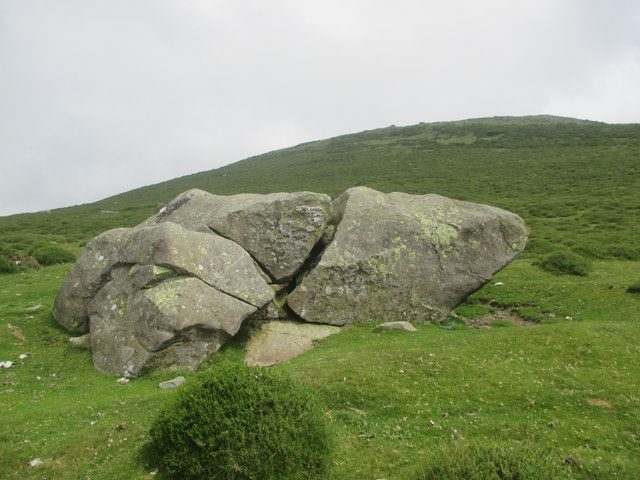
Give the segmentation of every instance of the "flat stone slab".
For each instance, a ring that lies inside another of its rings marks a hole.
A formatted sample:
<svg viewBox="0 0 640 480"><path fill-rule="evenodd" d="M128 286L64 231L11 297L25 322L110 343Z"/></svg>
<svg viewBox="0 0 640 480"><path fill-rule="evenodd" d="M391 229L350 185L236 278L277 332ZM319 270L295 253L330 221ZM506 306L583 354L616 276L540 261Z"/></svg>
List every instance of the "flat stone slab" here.
<svg viewBox="0 0 640 480"><path fill-rule="evenodd" d="M377 325L373 330L377 332L381 331L398 330L403 330L411 332L416 332L417 330L410 322L404 321L395 321L393 322L388 322Z"/></svg>
<svg viewBox="0 0 640 480"><path fill-rule="evenodd" d="M339 332L341 327L309 324L287 321L272 321L263 325L261 329L250 341L245 354L245 361L248 365L266 367L285 362L300 355L314 347L313 342Z"/></svg>
<svg viewBox="0 0 640 480"><path fill-rule="evenodd" d="M162 382L161 381L158 385L160 389L168 389L175 388L181 385L185 382L185 377L183 376L178 376L178 377Z"/></svg>

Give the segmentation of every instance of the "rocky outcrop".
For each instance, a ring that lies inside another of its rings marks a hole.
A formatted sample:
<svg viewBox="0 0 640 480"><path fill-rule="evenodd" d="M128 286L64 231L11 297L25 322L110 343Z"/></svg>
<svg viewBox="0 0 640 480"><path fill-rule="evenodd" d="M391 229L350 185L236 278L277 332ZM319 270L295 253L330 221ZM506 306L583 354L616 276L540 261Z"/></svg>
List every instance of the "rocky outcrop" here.
<svg viewBox="0 0 640 480"><path fill-rule="evenodd" d="M310 346L315 334L300 333L327 328L300 322L340 326L363 321L397 320L419 322L439 320L521 252L527 239L524 224L517 215L492 207L453 200L436 195L385 194L357 186L332 201L325 195L306 192L262 195L250 194L223 197L196 190L186 191L136 228L111 230L90 241L55 299L54 318L72 332L89 333L94 364L102 370L131 378L153 368L192 368L234 336L248 319L273 322L263 332ZM283 357L278 347L268 347L255 362L266 364ZM297 332L282 333L285 326Z"/></svg>

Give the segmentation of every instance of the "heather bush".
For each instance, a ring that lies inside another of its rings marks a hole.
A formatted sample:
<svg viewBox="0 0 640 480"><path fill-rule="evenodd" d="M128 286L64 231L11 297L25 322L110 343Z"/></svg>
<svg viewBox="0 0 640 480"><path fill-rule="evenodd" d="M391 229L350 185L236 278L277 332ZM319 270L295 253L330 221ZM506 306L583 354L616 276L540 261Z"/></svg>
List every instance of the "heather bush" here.
<svg viewBox="0 0 640 480"><path fill-rule="evenodd" d="M264 369L247 367L243 364L227 362L216 366L192 379L165 407L151 428L151 446L161 471L170 478L201 480L208 479L287 480L318 479L322 477L328 446L323 413L307 389L289 378Z"/></svg>
<svg viewBox="0 0 640 480"><path fill-rule="evenodd" d="M567 250L562 250L550 254L534 264L548 272L560 275L565 274L569 275L586 276L593 270L593 265L590 260L577 254Z"/></svg>
<svg viewBox="0 0 640 480"><path fill-rule="evenodd" d="M59 245L52 243L43 245L39 245L31 250L30 249L30 254L40 265L51 265L72 262L76 259L75 255L70 251Z"/></svg>

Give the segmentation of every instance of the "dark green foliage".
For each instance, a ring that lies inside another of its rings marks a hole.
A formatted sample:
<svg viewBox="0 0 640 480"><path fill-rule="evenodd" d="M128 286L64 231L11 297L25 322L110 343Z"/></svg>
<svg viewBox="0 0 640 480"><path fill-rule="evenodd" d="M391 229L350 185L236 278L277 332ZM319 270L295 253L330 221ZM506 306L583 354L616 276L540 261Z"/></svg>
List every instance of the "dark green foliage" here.
<svg viewBox="0 0 640 480"><path fill-rule="evenodd" d="M517 443L510 445L493 445L484 443L482 444L464 444L442 449L430 455L423 463L413 480L558 480L571 478L568 471L568 467L563 466L563 458L552 455L552 452Z"/></svg>
<svg viewBox="0 0 640 480"><path fill-rule="evenodd" d="M547 272L561 275L564 274L582 276L587 276L593 269L593 263L588 259L570 251L563 250L552 253L535 264Z"/></svg>
<svg viewBox="0 0 640 480"><path fill-rule="evenodd" d="M637 282L626 288L627 293L638 294L640 294L640 282Z"/></svg>
<svg viewBox="0 0 640 480"><path fill-rule="evenodd" d="M15 263L15 262L7 258L3 257L0 256L0 273L15 273L18 271L18 267Z"/></svg>
<svg viewBox="0 0 640 480"><path fill-rule="evenodd" d="M221 363L192 379L165 407L151 428L152 448L157 456L160 469L171 478L188 479L234 479L273 480L318 479L322 477L328 446L323 414L311 395L303 386L282 375L262 369L246 367L243 363Z"/></svg>
<svg viewBox="0 0 640 480"><path fill-rule="evenodd" d="M71 262L75 261L75 256L73 253L61 246L53 243L47 243L49 244L39 245L30 251L31 256L36 259L39 264L44 265L51 265Z"/></svg>

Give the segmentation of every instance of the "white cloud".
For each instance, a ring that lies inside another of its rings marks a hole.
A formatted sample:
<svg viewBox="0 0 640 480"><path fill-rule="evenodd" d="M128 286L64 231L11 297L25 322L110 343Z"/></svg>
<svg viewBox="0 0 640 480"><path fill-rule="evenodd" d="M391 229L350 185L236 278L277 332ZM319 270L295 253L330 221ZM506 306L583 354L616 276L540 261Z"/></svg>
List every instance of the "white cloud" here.
<svg viewBox="0 0 640 480"><path fill-rule="evenodd" d="M0 3L0 158L5 187L0 194L0 214L48 208L92 201L135 187L220 166L252 155L314 139L389 125L485 116L548 113L615 122L638 122L640 7L635 1L545 0L515 2L458 0L446 2L359 0L276 0L269 2L253 0L96 0L91 2L22 0Z"/></svg>

